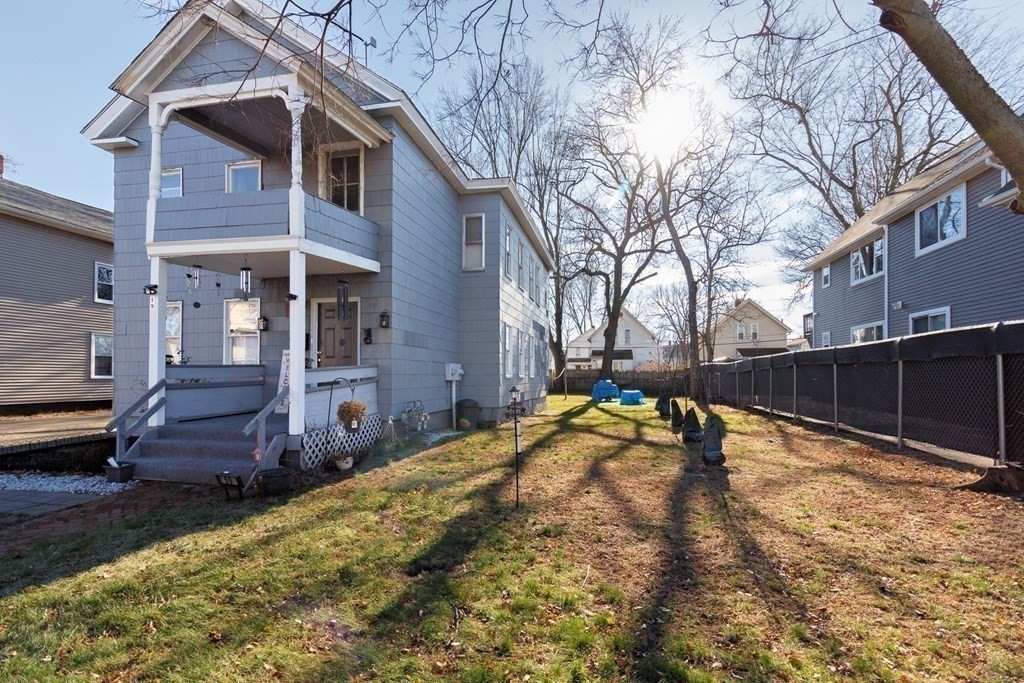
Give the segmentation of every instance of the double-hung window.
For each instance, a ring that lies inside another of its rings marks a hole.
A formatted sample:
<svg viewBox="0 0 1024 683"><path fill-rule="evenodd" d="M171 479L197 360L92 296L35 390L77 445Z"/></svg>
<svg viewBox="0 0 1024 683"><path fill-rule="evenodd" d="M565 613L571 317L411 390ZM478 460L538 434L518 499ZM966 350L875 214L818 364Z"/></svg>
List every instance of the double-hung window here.
<svg viewBox="0 0 1024 683"><path fill-rule="evenodd" d="M742 323L736 323L736 341L745 341L745 325Z"/></svg>
<svg viewBox="0 0 1024 683"><path fill-rule="evenodd" d="M525 350L523 337L523 333L521 330L517 330L516 335L516 346L518 362L517 377L524 377L525 366L524 364Z"/></svg>
<svg viewBox="0 0 1024 683"><path fill-rule="evenodd" d="M255 192L260 191L262 186L261 169L261 162L257 160L229 163L226 168L226 191L230 193L245 192Z"/></svg>
<svg viewBox="0 0 1024 683"><path fill-rule="evenodd" d="M463 270L481 270L485 269L484 214L475 214L463 216Z"/></svg>
<svg viewBox="0 0 1024 683"><path fill-rule="evenodd" d="M232 365L254 365L259 364L260 354L260 334L258 328L258 320L260 313L260 299L251 299L247 301L239 299L227 299L225 303L225 363Z"/></svg>
<svg viewBox="0 0 1024 683"><path fill-rule="evenodd" d="M821 287L826 288L830 286L830 264L827 264L822 267L821 272Z"/></svg>
<svg viewBox="0 0 1024 683"><path fill-rule="evenodd" d="M103 379L112 377L113 336L110 334L96 333L92 333L91 338L91 360L90 377L93 379Z"/></svg>
<svg viewBox="0 0 1024 683"><path fill-rule="evenodd" d="M628 346L631 342L631 330L629 329L625 329L624 332L624 344Z"/></svg>
<svg viewBox="0 0 1024 683"><path fill-rule="evenodd" d="M949 307L946 307L910 314L910 330L911 334L917 334L948 329L950 325L950 311Z"/></svg>
<svg viewBox="0 0 1024 683"><path fill-rule="evenodd" d="M161 178L161 187L160 198L174 198L183 196L182 173L182 168L162 169Z"/></svg>
<svg viewBox="0 0 1024 683"><path fill-rule="evenodd" d="M821 331L821 347L823 348L832 347L831 335L831 331Z"/></svg>
<svg viewBox="0 0 1024 683"><path fill-rule="evenodd" d="M751 341L758 341L759 336L758 323L750 323L750 335Z"/></svg>
<svg viewBox="0 0 1024 683"><path fill-rule="evenodd" d="M884 326L882 322L877 322L861 326L851 328L851 340L853 344L857 344L878 341L884 338Z"/></svg>
<svg viewBox="0 0 1024 683"><path fill-rule="evenodd" d="M528 293L530 301L535 301L535 270L532 263L532 257L527 265L529 283L528 281Z"/></svg>
<svg viewBox="0 0 1024 683"><path fill-rule="evenodd" d="M100 262L94 262L94 301L98 303L113 304L114 265Z"/></svg>
<svg viewBox="0 0 1024 683"><path fill-rule="evenodd" d="M503 323L502 329L503 333L504 367L504 373L506 378L513 378L514 358L512 347L512 336L511 331L507 323Z"/></svg>
<svg viewBox="0 0 1024 683"><path fill-rule="evenodd" d="M525 258L525 245L520 241L518 245L518 267L517 284L520 289L525 289L526 283L524 278Z"/></svg>
<svg viewBox="0 0 1024 683"><path fill-rule="evenodd" d="M331 203L356 213L361 213L361 148L355 148L331 152L327 158L327 197Z"/></svg>
<svg viewBox="0 0 1024 683"><path fill-rule="evenodd" d="M851 281L854 283L878 276L884 272L885 258L885 241L883 236L854 250L851 254Z"/></svg>
<svg viewBox="0 0 1024 683"><path fill-rule="evenodd" d="M965 190L962 185L929 205L916 210L916 256L944 245L962 239L966 236Z"/></svg>
<svg viewBox="0 0 1024 683"><path fill-rule="evenodd" d="M181 364L182 358L182 301L166 301L165 341L166 339L166 364Z"/></svg>

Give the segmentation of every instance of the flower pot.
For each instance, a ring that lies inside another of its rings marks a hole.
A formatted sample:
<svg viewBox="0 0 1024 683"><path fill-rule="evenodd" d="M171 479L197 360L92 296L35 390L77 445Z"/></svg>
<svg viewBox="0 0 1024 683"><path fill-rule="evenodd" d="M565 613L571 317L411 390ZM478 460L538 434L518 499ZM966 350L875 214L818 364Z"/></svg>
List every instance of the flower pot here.
<svg viewBox="0 0 1024 683"><path fill-rule="evenodd" d="M265 470L259 473L259 489L263 494L276 495L287 492L291 489L294 478L294 470L287 468L282 467Z"/></svg>
<svg viewBox="0 0 1024 683"><path fill-rule="evenodd" d="M344 428L347 433L357 433L361 430L362 421L358 420L353 420L349 421L344 421Z"/></svg>
<svg viewBox="0 0 1024 683"><path fill-rule="evenodd" d="M104 465L104 469L107 477L108 482L115 483L125 483L133 480L134 470L134 463L126 462L128 463L122 463L117 466Z"/></svg>

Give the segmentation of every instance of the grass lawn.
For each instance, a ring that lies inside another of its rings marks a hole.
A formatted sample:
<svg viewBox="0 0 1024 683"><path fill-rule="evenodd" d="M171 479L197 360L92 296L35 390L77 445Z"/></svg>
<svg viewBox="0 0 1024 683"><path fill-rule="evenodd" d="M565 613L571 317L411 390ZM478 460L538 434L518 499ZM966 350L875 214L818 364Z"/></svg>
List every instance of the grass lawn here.
<svg viewBox="0 0 1024 683"><path fill-rule="evenodd" d="M627 407L551 397L547 413L526 420L521 510L514 510L510 428L474 432L369 471L277 501L226 502L212 495L208 505L157 512L90 533L64 537L0 561L0 680L177 680L582 681L586 680L995 681L1024 680L1024 503L951 488L975 478L970 471L880 450L878 446L725 408L727 470L687 475L680 447L650 406Z"/></svg>

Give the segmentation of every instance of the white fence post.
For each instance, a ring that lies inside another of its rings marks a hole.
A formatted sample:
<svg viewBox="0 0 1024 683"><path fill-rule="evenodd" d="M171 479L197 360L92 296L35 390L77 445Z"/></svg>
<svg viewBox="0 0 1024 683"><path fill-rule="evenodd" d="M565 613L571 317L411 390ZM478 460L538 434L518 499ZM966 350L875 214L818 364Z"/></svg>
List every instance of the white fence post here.
<svg viewBox="0 0 1024 683"><path fill-rule="evenodd" d="M999 438L998 445L999 451L998 460L1000 465L1006 465L1007 461L1006 430L1005 391L1004 360L1002 354L996 354L997 406Z"/></svg>

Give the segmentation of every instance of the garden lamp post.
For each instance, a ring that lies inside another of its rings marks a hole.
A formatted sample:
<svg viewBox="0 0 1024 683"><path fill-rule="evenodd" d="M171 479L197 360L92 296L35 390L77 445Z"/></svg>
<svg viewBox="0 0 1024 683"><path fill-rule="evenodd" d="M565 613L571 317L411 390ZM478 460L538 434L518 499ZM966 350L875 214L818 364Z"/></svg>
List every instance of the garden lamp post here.
<svg viewBox="0 0 1024 683"><path fill-rule="evenodd" d="M519 506L519 468L521 425L519 420L520 416L525 415L525 407L521 405L520 398L521 392L516 386L512 386L510 390L510 397L511 397L506 416L512 418L514 427L515 459L516 497L516 506L517 510Z"/></svg>

